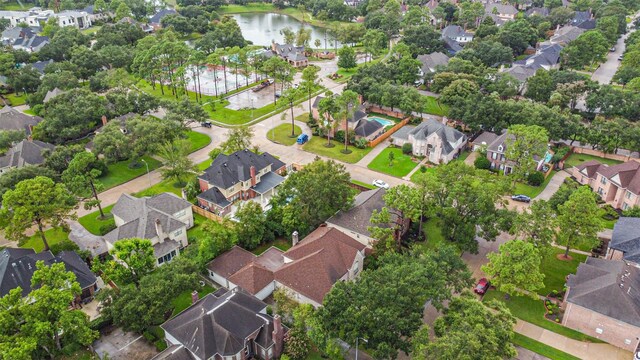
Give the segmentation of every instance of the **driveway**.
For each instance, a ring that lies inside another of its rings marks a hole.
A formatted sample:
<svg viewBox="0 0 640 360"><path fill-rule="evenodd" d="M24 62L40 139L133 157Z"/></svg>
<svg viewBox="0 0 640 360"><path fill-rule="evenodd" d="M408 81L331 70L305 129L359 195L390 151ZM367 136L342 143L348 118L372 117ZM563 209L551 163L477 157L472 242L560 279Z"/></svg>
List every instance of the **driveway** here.
<svg viewBox="0 0 640 360"><path fill-rule="evenodd" d="M571 176L567 171L563 170L556 173L552 178L543 191L537 196L532 200L544 200L548 201L557 191L562 184L563 184L565 179Z"/></svg>
<svg viewBox="0 0 640 360"><path fill-rule="evenodd" d="M476 237L479 247L478 254L463 253L462 258L476 280L487 276L481 269L481 266L488 263L487 254L491 252L497 252L500 245L505 243L513 239L514 237L505 232L501 232L497 237L495 241L488 241L480 237Z"/></svg>
<svg viewBox="0 0 640 360"><path fill-rule="evenodd" d="M102 336L94 342L93 347L100 358L105 358L106 354L110 360L147 360L155 356L158 352L153 345L149 343L141 336L135 333L124 332L121 328L113 328L100 335Z"/></svg>
<svg viewBox="0 0 640 360"><path fill-rule="evenodd" d="M624 53L626 47L624 42L627 38L632 32L636 31L635 27L627 33L621 36L618 40L615 46L615 52L610 52L607 56L607 60L603 63L596 70L592 75L591 79L601 84L609 84L612 78L617 71L620 65L621 61L618 60L618 57ZM637 18L640 13L636 13L632 19Z"/></svg>

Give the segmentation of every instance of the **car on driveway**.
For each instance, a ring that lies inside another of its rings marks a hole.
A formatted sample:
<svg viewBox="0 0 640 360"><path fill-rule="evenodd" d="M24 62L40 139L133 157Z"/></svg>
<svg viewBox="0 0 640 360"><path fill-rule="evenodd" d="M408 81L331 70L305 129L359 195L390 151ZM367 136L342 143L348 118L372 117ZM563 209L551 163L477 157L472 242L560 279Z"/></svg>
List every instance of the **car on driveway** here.
<svg viewBox="0 0 640 360"><path fill-rule="evenodd" d="M511 198L512 200L522 202L528 203L532 200L531 199L529 196L523 195L519 194L521 195L513 195Z"/></svg>
<svg viewBox="0 0 640 360"><path fill-rule="evenodd" d="M210 128L212 127L212 123L209 121L203 121L205 122L201 122L201 126L203 127Z"/></svg>
<svg viewBox="0 0 640 360"><path fill-rule="evenodd" d="M390 186L385 182L379 179L377 179L372 182L372 185L378 187L378 188L389 189Z"/></svg>
<svg viewBox="0 0 640 360"><path fill-rule="evenodd" d="M624 56L623 55L619 55L617 59L620 61L622 61Z"/></svg>
<svg viewBox="0 0 640 360"><path fill-rule="evenodd" d="M614 47L612 47L608 50L611 52L615 52L616 50L616 48Z"/></svg>
<svg viewBox="0 0 640 360"><path fill-rule="evenodd" d="M474 289L474 292L480 295L484 295L490 287L490 282L485 278L481 278L478 282Z"/></svg>

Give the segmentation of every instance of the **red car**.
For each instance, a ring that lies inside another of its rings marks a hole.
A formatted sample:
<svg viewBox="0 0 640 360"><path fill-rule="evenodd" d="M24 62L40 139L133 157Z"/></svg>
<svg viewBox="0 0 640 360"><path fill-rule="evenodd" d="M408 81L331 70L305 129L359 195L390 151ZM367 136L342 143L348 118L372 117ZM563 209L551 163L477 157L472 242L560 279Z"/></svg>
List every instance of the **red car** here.
<svg viewBox="0 0 640 360"><path fill-rule="evenodd" d="M485 278L481 278L478 282L474 289L474 292L480 295L484 295L489 288L490 286L490 282Z"/></svg>

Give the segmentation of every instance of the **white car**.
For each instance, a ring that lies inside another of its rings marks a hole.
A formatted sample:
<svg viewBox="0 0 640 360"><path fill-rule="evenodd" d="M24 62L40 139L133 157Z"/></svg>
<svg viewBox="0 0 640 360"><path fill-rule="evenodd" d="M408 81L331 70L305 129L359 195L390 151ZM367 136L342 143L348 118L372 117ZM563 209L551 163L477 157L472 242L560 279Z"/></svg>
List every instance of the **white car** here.
<svg viewBox="0 0 640 360"><path fill-rule="evenodd" d="M378 188L389 189L390 186L385 182L379 179L377 179L372 182L372 185L378 187Z"/></svg>

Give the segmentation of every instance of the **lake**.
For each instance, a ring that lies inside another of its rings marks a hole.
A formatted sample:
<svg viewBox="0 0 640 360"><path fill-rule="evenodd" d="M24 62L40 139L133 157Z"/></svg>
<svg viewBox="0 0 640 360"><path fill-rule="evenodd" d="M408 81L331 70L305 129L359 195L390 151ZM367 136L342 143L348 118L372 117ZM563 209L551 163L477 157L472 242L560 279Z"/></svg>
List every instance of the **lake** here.
<svg viewBox="0 0 640 360"><path fill-rule="evenodd" d="M231 15L237 22L245 39L251 41L253 44L263 46L270 46L273 41L280 43L284 43L284 36L279 33L283 28L290 27L295 33L302 27L302 23L292 17L286 15L271 13L250 13L245 14L235 14ZM315 47L314 43L316 39L320 39L322 43L321 47L324 47L325 29L318 27L305 24L305 28L309 28L312 30L310 43L311 47ZM327 29L327 46L332 47L329 34Z"/></svg>

